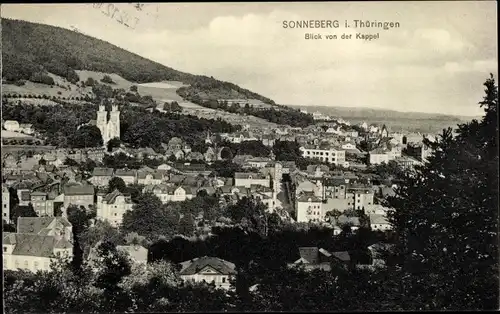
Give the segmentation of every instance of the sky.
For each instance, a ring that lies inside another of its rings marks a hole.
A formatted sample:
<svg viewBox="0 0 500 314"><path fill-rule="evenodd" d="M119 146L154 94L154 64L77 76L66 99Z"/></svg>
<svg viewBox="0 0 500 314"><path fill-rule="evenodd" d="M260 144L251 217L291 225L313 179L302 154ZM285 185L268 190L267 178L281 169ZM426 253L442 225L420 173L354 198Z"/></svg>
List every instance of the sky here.
<svg viewBox="0 0 500 314"><path fill-rule="evenodd" d="M495 1L389 1L384 2L196 3L144 4L140 12L130 3L113 4L117 15L113 18L105 14L108 4L96 9L92 4L5 4L1 6L1 16L57 26L71 29L75 27L82 33L104 40L120 47L183 72L211 76L221 80L229 81L275 100L278 104L354 107L380 108L392 110L477 116L484 114L478 103L484 95L483 83L491 72L498 79L497 38L497 13ZM283 21L296 21L301 20L339 20L341 27L314 29L283 28ZM352 25L354 20L399 22L400 27L389 29L343 27L345 19ZM356 34L379 34L379 38L369 41L355 39ZM126 14L135 29L124 26L116 21ZM323 39L305 40L305 33L321 34ZM340 39L343 33L352 34L353 39ZM324 37L334 33L339 39L329 40Z"/></svg>

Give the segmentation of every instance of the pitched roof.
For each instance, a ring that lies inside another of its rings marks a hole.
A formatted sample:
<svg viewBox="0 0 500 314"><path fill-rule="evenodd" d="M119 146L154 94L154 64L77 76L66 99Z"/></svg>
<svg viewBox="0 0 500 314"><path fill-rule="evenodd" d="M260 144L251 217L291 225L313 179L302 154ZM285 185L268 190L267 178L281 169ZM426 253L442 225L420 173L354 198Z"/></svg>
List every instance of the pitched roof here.
<svg viewBox="0 0 500 314"><path fill-rule="evenodd" d="M267 177L260 173L248 173L236 172L234 175L235 179L251 179L249 178L256 179L267 179L265 178Z"/></svg>
<svg viewBox="0 0 500 314"><path fill-rule="evenodd" d="M112 176L113 174L113 169L111 168L103 168L97 167L93 169L92 176Z"/></svg>
<svg viewBox="0 0 500 314"><path fill-rule="evenodd" d="M181 267L180 275L193 275L198 273L206 267L209 266L219 272L220 274L225 275L236 274L235 268L234 264L224 260L214 257L203 256L203 257L194 259L181 263L182 269Z"/></svg>
<svg viewBox="0 0 500 314"><path fill-rule="evenodd" d="M346 251L341 251L337 252L332 252L331 255L336 258L340 260L341 261L347 262L350 261L350 254Z"/></svg>
<svg viewBox="0 0 500 314"><path fill-rule="evenodd" d="M163 177L164 171L156 171L148 172L150 171L139 170L137 174L138 179L146 179L147 176L150 175L154 178L153 179L161 180Z"/></svg>
<svg viewBox="0 0 500 314"><path fill-rule="evenodd" d="M59 240L52 236L45 236L30 234L21 234L17 233L19 234L15 234L16 240L16 244L12 253L14 255L30 256L45 257L53 257L54 249L58 248L61 249L68 249L72 248L72 244L70 242L63 238Z"/></svg>
<svg viewBox="0 0 500 314"><path fill-rule="evenodd" d="M66 195L93 195L95 190L93 185L86 184L74 184L72 185L65 185L63 188L65 196Z"/></svg>
<svg viewBox="0 0 500 314"><path fill-rule="evenodd" d="M311 202L322 202L322 199L318 197L313 193L315 192L301 192L298 198L297 197L297 202L309 202L309 199L311 199Z"/></svg>
<svg viewBox="0 0 500 314"><path fill-rule="evenodd" d="M59 222L66 227L70 227L71 223L67 219L63 217L18 217L17 224L17 232L25 234L38 234L42 232L49 227L51 223L55 221Z"/></svg>
<svg viewBox="0 0 500 314"><path fill-rule="evenodd" d="M370 214L369 216L370 220L370 224L389 224L389 222L386 216L385 215L375 214Z"/></svg>
<svg viewBox="0 0 500 314"><path fill-rule="evenodd" d="M315 264L319 262L319 248L317 247L299 247L299 252L301 259L303 259L307 263L311 264Z"/></svg>
<svg viewBox="0 0 500 314"><path fill-rule="evenodd" d="M102 200L108 204L113 204L118 196L126 196L117 189L114 190L114 191L106 195ZM125 198L125 200L128 204L130 202L127 202L127 198Z"/></svg>
<svg viewBox="0 0 500 314"><path fill-rule="evenodd" d="M342 224L349 223L355 226L356 226L360 225L359 218L357 217L349 217L344 215L340 215L337 220L339 224Z"/></svg>
<svg viewBox="0 0 500 314"><path fill-rule="evenodd" d="M135 170L121 169L117 169L114 174L116 176L131 176L135 177L136 173L136 171Z"/></svg>

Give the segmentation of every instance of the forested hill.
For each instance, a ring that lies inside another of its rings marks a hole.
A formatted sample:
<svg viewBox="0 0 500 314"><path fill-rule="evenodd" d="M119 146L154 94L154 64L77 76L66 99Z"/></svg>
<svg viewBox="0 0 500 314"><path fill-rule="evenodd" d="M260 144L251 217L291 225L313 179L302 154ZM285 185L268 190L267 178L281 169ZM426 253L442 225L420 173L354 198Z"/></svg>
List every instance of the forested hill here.
<svg viewBox="0 0 500 314"><path fill-rule="evenodd" d="M117 74L132 82L143 83L170 80L180 81L190 85L189 90L191 94L200 94L207 98L218 99L232 98L257 99L269 104L275 104L272 100L242 88L232 83L220 81L210 77L195 75L184 73L147 59L106 42L77 32L53 26L17 20L2 19L2 46L3 69L2 78L8 82L15 82L19 80L28 80L38 73L43 72L49 72L63 77L74 83L78 82L79 78L75 70L86 70Z"/></svg>

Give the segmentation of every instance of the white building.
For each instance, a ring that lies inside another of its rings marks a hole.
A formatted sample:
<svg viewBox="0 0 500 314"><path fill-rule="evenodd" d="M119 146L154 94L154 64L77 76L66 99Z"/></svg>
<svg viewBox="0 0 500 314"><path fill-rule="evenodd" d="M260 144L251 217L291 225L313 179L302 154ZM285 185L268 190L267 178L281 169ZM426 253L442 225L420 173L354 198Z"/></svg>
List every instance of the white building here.
<svg viewBox="0 0 500 314"><path fill-rule="evenodd" d="M144 188L143 192L151 192L159 198L163 204L170 202L180 202L188 200L194 198L196 195L196 189L190 187L184 186L174 186L163 184L157 185L151 185Z"/></svg>
<svg viewBox="0 0 500 314"><path fill-rule="evenodd" d="M374 204L374 191L369 187L356 187L352 186L347 189L348 194L352 194L353 204L353 208L356 210L364 210L366 207Z"/></svg>
<svg viewBox="0 0 500 314"><path fill-rule="evenodd" d="M345 142L347 143L343 143L341 147L343 148L341 149L352 150L356 149L356 146L354 142Z"/></svg>
<svg viewBox="0 0 500 314"><path fill-rule="evenodd" d="M71 259L73 255L73 241L72 226L64 217L19 217L17 223L17 233L3 233L3 270L16 270L23 269L35 272L39 270L45 270L50 271L50 263L55 260L57 256L66 256Z"/></svg>
<svg viewBox="0 0 500 314"><path fill-rule="evenodd" d="M297 198L296 205L297 222L306 222L313 221L317 222L324 221L325 215L323 211L323 204L322 199L314 195L314 193L308 192L304 192Z"/></svg>
<svg viewBox="0 0 500 314"><path fill-rule="evenodd" d="M236 268L234 264L218 258L204 256L204 257L192 259L181 263L180 277L185 281L204 282L209 283L214 282L217 288L230 289L231 285L230 281L236 274Z"/></svg>
<svg viewBox="0 0 500 314"><path fill-rule="evenodd" d="M369 153L369 161L371 165L376 165L384 163L388 163L390 159L390 153L382 149L376 149L370 152Z"/></svg>
<svg viewBox="0 0 500 314"><path fill-rule="evenodd" d="M13 120L6 120L3 126L5 130L15 132L19 132L20 130L20 125L17 121Z"/></svg>
<svg viewBox="0 0 500 314"><path fill-rule="evenodd" d="M126 196L117 190L112 191L114 192L108 194L103 197L103 195L97 195L97 213L96 218L102 220L108 221L111 225L116 227L121 225L123 220L123 216L127 211L132 210L133 204L129 197Z"/></svg>
<svg viewBox="0 0 500 314"><path fill-rule="evenodd" d="M370 226L372 230L377 230L382 231L391 230L392 228L386 216L387 215L371 214L373 215L369 215L370 222Z"/></svg>
<svg viewBox="0 0 500 314"><path fill-rule="evenodd" d="M10 194L8 188L4 185L2 185L2 220L3 220L8 223L10 222Z"/></svg>
<svg viewBox="0 0 500 314"><path fill-rule="evenodd" d="M260 173L245 173L237 172L236 171L234 179L235 178L234 186L241 186L249 188L253 185L260 185L271 188L271 176L269 175L264 175Z"/></svg>
<svg viewBox="0 0 500 314"><path fill-rule="evenodd" d="M339 149L334 148L330 146L325 146L321 147L318 145L314 146L307 145L300 147L300 149L304 158L318 159L326 162L332 164L344 166L345 162L345 150Z"/></svg>

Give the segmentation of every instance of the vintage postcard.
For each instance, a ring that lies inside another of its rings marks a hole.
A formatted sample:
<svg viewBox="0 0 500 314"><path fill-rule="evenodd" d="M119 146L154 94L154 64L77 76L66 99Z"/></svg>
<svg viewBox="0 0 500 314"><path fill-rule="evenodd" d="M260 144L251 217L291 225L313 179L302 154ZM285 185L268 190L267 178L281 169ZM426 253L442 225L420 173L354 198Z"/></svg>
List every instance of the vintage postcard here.
<svg viewBox="0 0 500 314"><path fill-rule="evenodd" d="M1 4L1 147L4 313L191 312L307 312L499 310L498 191L498 19L495 1L450 1L284 2L244 3L115 3Z"/></svg>

